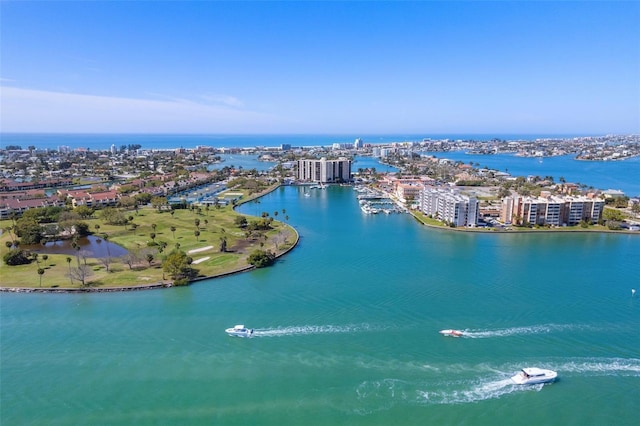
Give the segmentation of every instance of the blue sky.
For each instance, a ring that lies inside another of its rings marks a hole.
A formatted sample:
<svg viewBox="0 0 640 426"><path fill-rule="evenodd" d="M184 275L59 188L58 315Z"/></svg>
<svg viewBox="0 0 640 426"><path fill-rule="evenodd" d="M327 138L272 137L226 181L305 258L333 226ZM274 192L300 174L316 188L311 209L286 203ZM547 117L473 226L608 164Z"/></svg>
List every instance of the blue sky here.
<svg viewBox="0 0 640 426"><path fill-rule="evenodd" d="M4 1L0 1L0 85L1 128L2 132L210 133L532 133L579 134L640 133L640 2L544 1L517 2L357 1L233 1Z"/></svg>

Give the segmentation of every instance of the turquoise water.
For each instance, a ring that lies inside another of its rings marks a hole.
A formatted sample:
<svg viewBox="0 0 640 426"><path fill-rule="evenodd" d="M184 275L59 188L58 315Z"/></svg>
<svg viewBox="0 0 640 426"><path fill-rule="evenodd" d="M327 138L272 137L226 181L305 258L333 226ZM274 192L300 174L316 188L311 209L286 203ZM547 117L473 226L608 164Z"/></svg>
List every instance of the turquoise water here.
<svg viewBox="0 0 640 426"><path fill-rule="evenodd" d="M524 176L535 175L543 177L552 176L557 183L563 176L567 182L579 183L599 189L605 190L609 189L620 190L630 197L640 196L640 157L635 157L619 161L584 161L574 160L575 155L569 155L549 157L542 159L531 157L519 157L512 154L483 155L477 154L470 154L460 151L452 152L425 152L438 158L446 158L456 161L461 161L466 164L470 162L478 163L480 167L485 167L500 171L505 171L514 176Z"/></svg>
<svg viewBox="0 0 640 426"><path fill-rule="evenodd" d="M285 212L302 237L298 247L270 268L195 284L187 288L113 294L0 294L1 384L0 388L2 424L206 424L235 425L416 425L420 424L631 425L637 422L637 398L640 387L640 297L631 298L631 288L640 288L636 267L640 262L640 236L593 234L472 234L425 229L407 215L362 215L354 191L344 186L315 191L307 198L300 187L284 187L261 199L260 210ZM556 369L560 380L548 386L520 387L510 384L507 378L524 365ZM257 329L253 339L230 338L223 329L240 323ZM450 338L437 334L443 328L466 329L470 337Z"/></svg>

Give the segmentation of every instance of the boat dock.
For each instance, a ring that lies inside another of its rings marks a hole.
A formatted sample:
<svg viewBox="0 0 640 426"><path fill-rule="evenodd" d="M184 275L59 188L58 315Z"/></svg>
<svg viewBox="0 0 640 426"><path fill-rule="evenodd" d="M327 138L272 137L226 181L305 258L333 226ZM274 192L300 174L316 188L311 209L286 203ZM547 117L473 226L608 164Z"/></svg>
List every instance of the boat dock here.
<svg viewBox="0 0 640 426"><path fill-rule="evenodd" d="M359 193L358 198L361 210L366 214L374 214L383 213L387 214L396 213L402 213L407 211L401 206L397 205L391 197L386 193L369 188L357 187L357 186L353 189Z"/></svg>

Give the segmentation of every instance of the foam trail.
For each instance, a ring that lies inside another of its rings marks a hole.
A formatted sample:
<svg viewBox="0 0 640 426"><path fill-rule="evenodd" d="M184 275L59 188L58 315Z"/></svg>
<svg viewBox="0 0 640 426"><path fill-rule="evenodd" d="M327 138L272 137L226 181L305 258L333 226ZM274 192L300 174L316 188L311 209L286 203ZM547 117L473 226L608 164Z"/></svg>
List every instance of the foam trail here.
<svg viewBox="0 0 640 426"><path fill-rule="evenodd" d="M538 391L542 389L544 385L542 384L523 386L514 384L511 379L499 379L501 380L483 381L473 383L461 389L455 389L440 391L418 391L418 397L428 404L443 404L441 405L474 403L480 401L499 398L505 395L516 392L531 391Z"/></svg>
<svg viewBox="0 0 640 426"><path fill-rule="evenodd" d="M369 325L349 325L345 326L323 325L308 325L304 326L295 326L278 328L262 329L254 329L254 337L277 337L297 335L319 334L338 333L349 333L361 331L365 329L369 329Z"/></svg>
<svg viewBox="0 0 640 426"><path fill-rule="evenodd" d="M557 366L558 370L564 372L577 372L582 374L591 376L595 375L612 376L636 376L640 377L640 359L610 358L587 358L585 359L578 359L569 361Z"/></svg>
<svg viewBox="0 0 640 426"><path fill-rule="evenodd" d="M463 330L463 337L478 338L484 338L503 337L515 335L544 334L556 331L579 328L582 326L574 325L568 325L548 324L546 325L540 325L521 327L516 327L504 329L490 330Z"/></svg>

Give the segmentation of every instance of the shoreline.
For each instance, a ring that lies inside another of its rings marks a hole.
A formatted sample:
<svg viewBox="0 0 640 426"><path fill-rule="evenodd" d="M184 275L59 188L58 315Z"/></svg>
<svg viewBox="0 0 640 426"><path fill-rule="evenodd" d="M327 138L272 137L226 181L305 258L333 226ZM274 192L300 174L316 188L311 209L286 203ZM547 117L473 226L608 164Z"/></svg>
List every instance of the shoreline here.
<svg viewBox="0 0 640 426"><path fill-rule="evenodd" d="M56 288L39 288L17 287L0 287L0 292L21 293L106 293L130 291L137 291L154 290L166 288L171 288L175 287L172 280L153 284L146 284L134 286L93 288L89 287L83 288L66 288L62 287ZM195 283L206 280L219 278L244 272L257 268L252 265L247 265L246 267L240 268L214 275L208 276L198 277L190 281L187 285L178 287L187 287ZM295 234L296 238L293 244L286 250L276 256L276 260L288 253L296 247L300 238L299 234L295 228L291 227Z"/></svg>
<svg viewBox="0 0 640 426"><path fill-rule="evenodd" d="M132 286L92 288L91 287L77 288L70 288L60 287L52 288L8 287L0 286L0 292L17 293L106 293L132 291L138 291L153 290L176 287L172 281L166 280L152 284L144 284ZM179 287L187 287L195 283L206 280L219 278L244 272L257 268L251 264L244 267L209 276L197 277L189 281L187 285ZM295 240L292 245L282 252L274 257L277 259L287 254L296 247L300 240L300 236L297 230L292 226L282 223L290 228L295 233ZM252 201L274 191L282 185L278 184L273 186L256 196L248 198L238 205Z"/></svg>
<svg viewBox="0 0 640 426"><path fill-rule="evenodd" d="M406 211L421 225L432 229L445 231L492 234L502 234L571 233L599 233L633 235L640 235L638 231L597 229L598 230L578 229L532 229L520 230L512 228L499 230L495 228L468 228L439 226L426 223L411 210ZM93 288L89 287L81 288L68 288L62 287L52 288L8 287L0 286L0 292L23 293L104 293L152 290L175 287L172 281L165 280L155 283L130 286ZM197 282L219 278L256 269L252 264L247 266L209 276L196 277L183 287L187 287ZM298 231L292 226L286 225L290 227L295 235L295 240L291 246L274 257L277 259L287 254L296 247L300 239ZM282 185L278 184L269 188L264 192L244 200L240 205L250 202L274 191Z"/></svg>
<svg viewBox="0 0 640 426"><path fill-rule="evenodd" d="M447 226L438 226L429 224L424 222L410 210L409 214L421 225L434 229L438 229L444 231L495 234L526 234L549 233L598 233L611 234L640 235L639 231L601 229L594 230L584 229L572 229L569 227L558 229L541 229L529 228L520 230L516 228L506 229L499 230L495 228L480 228L456 227L452 228Z"/></svg>

